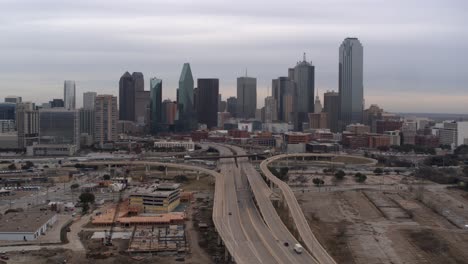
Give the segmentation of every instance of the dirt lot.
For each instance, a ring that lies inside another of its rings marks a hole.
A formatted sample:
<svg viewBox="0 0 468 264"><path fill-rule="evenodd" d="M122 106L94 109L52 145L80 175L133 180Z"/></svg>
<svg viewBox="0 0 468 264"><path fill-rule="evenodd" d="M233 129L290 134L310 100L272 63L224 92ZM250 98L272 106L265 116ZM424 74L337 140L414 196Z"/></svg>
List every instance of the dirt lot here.
<svg viewBox="0 0 468 264"><path fill-rule="evenodd" d="M463 263L468 263L468 230L462 230L446 217L417 199L415 192L402 191L354 190L347 191L325 192L312 192L296 195L314 232L338 263ZM463 196L455 191L443 189L442 191L426 190L424 195L425 199L448 199L454 195L456 199ZM453 213L457 207L457 202L453 202ZM456 215L460 218L464 215Z"/></svg>

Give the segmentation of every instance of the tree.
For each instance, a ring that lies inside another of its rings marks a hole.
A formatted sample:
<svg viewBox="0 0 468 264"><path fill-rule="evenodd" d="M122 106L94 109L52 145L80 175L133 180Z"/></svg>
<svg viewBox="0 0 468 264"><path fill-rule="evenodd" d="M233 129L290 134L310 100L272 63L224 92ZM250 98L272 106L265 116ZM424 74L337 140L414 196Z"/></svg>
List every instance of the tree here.
<svg viewBox="0 0 468 264"><path fill-rule="evenodd" d="M362 183L366 181L367 177L367 176L361 173L357 173L356 172L355 177L356 182Z"/></svg>
<svg viewBox="0 0 468 264"><path fill-rule="evenodd" d="M32 168L34 166L33 162L29 161L26 161L26 162L22 167L23 170L27 170Z"/></svg>
<svg viewBox="0 0 468 264"><path fill-rule="evenodd" d="M85 193L81 193L81 195L79 197L79 201L84 204L89 203L93 203L95 202L95 198L94 194L87 192L83 192Z"/></svg>
<svg viewBox="0 0 468 264"><path fill-rule="evenodd" d="M75 183L71 185L70 188L72 191L78 189L79 188L79 184L77 183Z"/></svg>
<svg viewBox="0 0 468 264"><path fill-rule="evenodd" d="M335 175L334 175L337 180L343 180L346 174L345 173L343 170L340 170L336 172Z"/></svg>
<svg viewBox="0 0 468 264"><path fill-rule="evenodd" d="M110 180L110 175L106 174L103 176L104 181L105 180Z"/></svg>
<svg viewBox="0 0 468 264"><path fill-rule="evenodd" d="M17 168L15 164L13 163L9 165L8 168L10 170L17 170Z"/></svg>
<svg viewBox="0 0 468 264"><path fill-rule="evenodd" d="M269 168L270 172L279 179L285 182L286 182L290 179L289 178L288 174L289 168L285 167L280 168L279 172L277 169L270 167Z"/></svg>
<svg viewBox="0 0 468 264"><path fill-rule="evenodd" d="M385 171L382 170L382 168L375 168L373 172L374 172L374 174L380 175L381 174Z"/></svg>
<svg viewBox="0 0 468 264"><path fill-rule="evenodd" d="M324 184L324 181L322 179L318 178L314 178L312 182L318 187Z"/></svg>

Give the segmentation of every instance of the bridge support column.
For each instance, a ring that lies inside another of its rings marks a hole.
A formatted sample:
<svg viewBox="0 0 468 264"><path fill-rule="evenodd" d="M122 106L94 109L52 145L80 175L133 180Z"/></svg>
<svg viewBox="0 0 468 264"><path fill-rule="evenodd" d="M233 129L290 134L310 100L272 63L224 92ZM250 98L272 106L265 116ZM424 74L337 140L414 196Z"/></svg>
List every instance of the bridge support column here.
<svg viewBox="0 0 468 264"><path fill-rule="evenodd" d="M197 171L197 175L196 180L199 181L200 177L200 171Z"/></svg>

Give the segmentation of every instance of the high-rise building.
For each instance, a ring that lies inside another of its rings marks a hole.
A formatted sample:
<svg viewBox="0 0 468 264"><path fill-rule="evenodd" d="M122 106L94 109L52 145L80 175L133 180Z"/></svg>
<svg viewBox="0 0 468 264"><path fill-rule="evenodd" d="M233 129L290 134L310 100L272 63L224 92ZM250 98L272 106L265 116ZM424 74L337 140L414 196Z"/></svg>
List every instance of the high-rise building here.
<svg viewBox="0 0 468 264"><path fill-rule="evenodd" d="M270 96L269 96L265 98L265 111L264 109L265 115L265 123L270 123L278 120L277 109L277 103L274 97Z"/></svg>
<svg viewBox="0 0 468 264"><path fill-rule="evenodd" d="M316 99L315 97L314 108L314 113L321 113L323 110L323 108L319 97L317 93Z"/></svg>
<svg viewBox="0 0 468 264"><path fill-rule="evenodd" d="M26 102L22 103L18 103L16 106L16 122L18 137L18 148L26 148L27 146L31 146L34 142L38 142L39 128L39 112L35 109L35 105L30 102Z"/></svg>
<svg viewBox="0 0 468 264"><path fill-rule="evenodd" d="M296 113L296 109L294 101L297 97L296 92L296 87L294 81L293 81L287 77L280 77L277 79L272 79L272 93L273 97L276 101L277 105L277 116L278 120L286 122L292 122Z"/></svg>
<svg viewBox="0 0 468 264"><path fill-rule="evenodd" d="M198 96L198 109L197 107L198 121L199 123L206 124L208 128L216 127L217 125L218 96L219 92L219 79L197 79Z"/></svg>
<svg viewBox="0 0 468 264"><path fill-rule="evenodd" d="M346 38L341 45L339 49L339 83L340 105L340 117L341 129L352 123L362 123L363 121L364 95L363 97L363 47L357 38Z"/></svg>
<svg viewBox="0 0 468 264"><path fill-rule="evenodd" d="M232 118L236 116L237 108L237 98L235 97L229 97L226 102L227 102L226 111L230 113Z"/></svg>
<svg viewBox="0 0 468 264"><path fill-rule="evenodd" d="M95 124L94 141L102 147L104 143L109 142L113 142L117 140L117 97L110 95L97 95L95 102Z"/></svg>
<svg viewBox="0 0 468 264"><path fill-rule="evenodd" d="M174 125L175 119L176 121L177 109L177 102L174 102L169 99L167 99L162 102L162 123L166 125Z"/></svg>
<svg viewBox="0 0 468 264"><path fill-rule="evenodd" d="M255 118L256 107L257 99L257 82L256 78L248 77L238 77L237 80L237 117L247 119L251 118Z"/></svg>
<svg viewBox="0 0 468 264"><path fill-rule="evenodd" d="M16 108L16 104L14 103L0 103L0 120L15 120L16 116L15 117Z"/></svg>
<svg viewBox="0 0 468 264"><path fill-rule="evenodd" d="M62 99L51 99L53 100L49 102L50 108L64 108L65 106L64 100Z"/></svg>
<svg viewBox="0 0 468 264"><path fill-rule="evenodd" d="M307 122L308 124L308 113L314 113L314 105L315 83L315 67L310 63L306 61L305 52L303 61L298 63L294 68L294 82L296 86L296 90L295 107L296 107L295 128L298 130L302 130L302 123Z"/></svg>
<svg viewBox="0 0 468 264"><path fill-rule="evenodd" d="M328 121L328 125L331 131L335 133L339 131L339 121L340 101L340 97L338 93L334 91L327 91L324 95L324 107L323 112L326 112L327 114Z"/></svg>
<svg viewBox="0 0 468 264"><path fill-rule="evenodd" d="M79 110L80 130L80 135L86 135L92 137L90 138L94 138L95 126L95 110L82 108L82 109ZM94 109L94 105L93 108Z"/></svg>
<svg viewBox="0 0 468 264"><path fill-rule="evenodd" d="M95 100L97 93L95 92L86 92L84 93L83 94L83 109L88 110L94 110L95 104Z"/></svg>
<svg viewBox="0 0 468 264"><path fill-rule="evenodd" d="M160 132L159 130L162 123L162 80L157 78L151 78L150 81L150 92L151 104L150 102L151 108L151 131L152 133L156 133Z"/></svg>
<svg viewBox="0 0 468 264"><path fill-rule="evenodd" d="M4 102L9 103L21 103L22 101L22 97L16 96L7 96L6 98L5 96Z"/></svg>
<svg viewBox="0 0 468 264"><path fill-rule="evenodd" d="M308 114L309 122L309 128L312 129L324 129L328 128L328 114L325 112L321 112L317 113L310 113Z"/></svg>
<svg viewBox="0 0 468 264"><path fill-rule="evenodd" d="M132 75L133 80L135 89L135 92L144 91L144 76L142 72L133 72Z"/></svg>
<svg viewBox="0 0 468 264"><path fill-rule="evenodd" d="M150 110L151 98L150 91L136 91L135 98L135 122L140 126L144 126L149 125L150 121Z"/></svg>
<svg viewBox="0 0 468 264"><path fill-rule="evenodd" d="M129 72L125 72L123 76L120 78L119 85L119 120L135 121L135 88L134 81L132 76Z"/></svg>
<svg viewBox="0 0 468 264"><path fill-rule="evenodd" d="M39 144L57 144L76 145L76 148L79 149L80 143L80 139L79 118L78 111L74 110L69 110L61 108L53 108L49 109L43 109L39 110Z"/></svg>
<svg viewBox="0 0 468 264"><path fill-rule="evenodd" d="M179 81L178 96L178 101L179 121L178 130L183 131L189 131L195 129L197 124L196 117L194 113L194 82L191 70L189 63L184 63L182 71L180 77ZM218 92L216 95L216 103L217 99ZM197 99L197 102L201 101Z"/></svg>
<svg viewBox="0 0 468 264"><path fill-rule="evenodd" d="M76 88L75 81L70 80L66 80L65 82L64 80L64 107L69 110L74 110L76 107Z"/></svg>
<svg viewBox="0 0 468 264"><path fill-rule="evenodd" d="M0 120L0 134L3 133L14 133L16 131L16 127L15 120Z"/></svg>

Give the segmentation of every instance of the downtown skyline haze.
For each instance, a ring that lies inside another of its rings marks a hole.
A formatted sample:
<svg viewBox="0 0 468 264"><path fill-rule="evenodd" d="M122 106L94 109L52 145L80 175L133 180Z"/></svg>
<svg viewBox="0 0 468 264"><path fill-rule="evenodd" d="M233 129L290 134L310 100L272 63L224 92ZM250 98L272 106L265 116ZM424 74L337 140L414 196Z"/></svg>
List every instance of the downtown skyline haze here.
<svg viewBox="0 0 468 264"><path fill-rule="evenodd" d="M52 98L62 98L64 80L75 80L77 107L82 107L82 93L88 91L119 96L119 80L124 72L143 72L146 92L150 90L150 78L156 76L163 80L162 99L175 98L182 66L186 62L190 63L194 79L203 78L219 78L219 90L224 100L236 94L236 80L248 71L248 76L257 78L257 107L263 106L265 97L271 94L271 80L286 75L286 69L301 61L303 52L315 67L315 86L323 103L323 93L329 90L338 91L338 48L346 37L358 37L364 48L364 95L366 108L375 103L390 112L467 113L468 89L468 56L464 51L468 37L466 13L468 2L455 0L443 1L379 1L363 0L350 2L345 0L272 2L268 1L132 1L132 6L126 1L35 1L31 0L13 1L0 1L0 30L3 40L0 44L0 89L4 95L22 96L24 101L47 102Z"/></svg>

